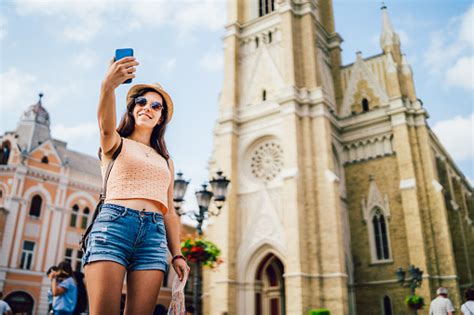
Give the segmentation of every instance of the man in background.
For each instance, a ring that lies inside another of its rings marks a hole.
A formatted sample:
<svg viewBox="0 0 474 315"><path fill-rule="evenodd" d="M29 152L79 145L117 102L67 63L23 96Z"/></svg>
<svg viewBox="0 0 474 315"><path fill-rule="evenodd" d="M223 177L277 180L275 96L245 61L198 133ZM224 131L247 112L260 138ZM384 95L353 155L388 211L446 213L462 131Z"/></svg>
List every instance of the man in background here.
<svg viewBox="0 0 474 315"><path fill-rule="evenodd" d="M437 289L437 297L431 302L430 306L430 310L429 314L432 315L453 315L455 310L453 305L451 301L448 297L448 292L447 288L441 287Z"/></svg>

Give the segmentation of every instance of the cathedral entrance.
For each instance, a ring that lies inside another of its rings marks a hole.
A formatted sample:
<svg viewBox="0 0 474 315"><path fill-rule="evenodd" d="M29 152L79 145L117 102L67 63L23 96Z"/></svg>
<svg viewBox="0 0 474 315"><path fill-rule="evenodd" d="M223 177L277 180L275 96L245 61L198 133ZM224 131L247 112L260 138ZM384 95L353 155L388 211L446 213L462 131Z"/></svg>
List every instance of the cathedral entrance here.
<svg viewBox="0 0 474 315"><path fill-rule="evenodd" d="M255 315L285 315L285 292L283 275L284 269L282 262L274 254L269 254L263 258L258 267L255 278Z"/></svg>

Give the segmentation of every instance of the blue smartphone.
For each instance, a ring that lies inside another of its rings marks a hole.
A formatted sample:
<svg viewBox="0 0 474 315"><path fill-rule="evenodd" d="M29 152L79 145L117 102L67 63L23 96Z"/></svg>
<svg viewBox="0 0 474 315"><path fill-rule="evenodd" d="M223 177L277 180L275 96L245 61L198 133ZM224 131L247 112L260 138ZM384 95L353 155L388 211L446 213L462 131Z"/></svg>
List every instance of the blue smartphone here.
<svg viewBox="0 0 474 315"><path fill-rule="evenodd" d="M119 60L126 57L133 56L133 49L131 48L122 48L120 49L116 49L115 54L115 61ZM128 84L132 82L132 79L129 79L122 83L124 84Z"/></svg>

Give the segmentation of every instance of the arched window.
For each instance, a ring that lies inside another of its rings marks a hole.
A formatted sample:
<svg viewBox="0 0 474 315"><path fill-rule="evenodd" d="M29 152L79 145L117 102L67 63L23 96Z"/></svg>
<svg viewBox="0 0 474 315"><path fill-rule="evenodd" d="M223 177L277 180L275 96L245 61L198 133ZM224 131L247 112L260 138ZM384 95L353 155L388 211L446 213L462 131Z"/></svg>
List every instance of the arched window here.
<svg viewBox="0 0 474 315"><path fill-rule="evenodd" d="M81 227L82 229L86 229L87 228L89 213L90 213L90 209L87 207L86 206L83 210L83 213L81 221Z"/></svg>
<svg viewBox="0 0 474 315"><path fill-rule="evenodd" d="M368 112L369 110L369 103L367 99L365 98L363 98L362 101L362 107L364 112Z"/></svg>
<svg viewBox="0 0 474 315"><path fill-rule="evenodd" d="M390 258L389 255L388 237L387 232L385 217L384 216L379 209L377 209L372 219L374 243L376 251L376 256L377 260L385 260Z"/></svg>
<svg viewBox="0 0 474 315"><path fill-rule="evenodd" d="M384 296L383 301L383 314L386 315L392 315L392 307L391 300L389 296Z"/></svg>
<svg viewBox="0 0 474 315"><path fill-rule="evenodd" d="M42 163L47 164L49 163L49 160L47 156L43 156L42 160L41 161Z"/></svg>
<svg viewBox="0 0 474 315"><path fill-rule="evenodd" d="M29 215L35 217L40 217L41 214L42 200L41 196L37 195L35 195L32 199L30 206Z"/></svg>
<svg viewBox="0 0 474 315"><path fill-rule="evenodd" d="M255 39L256 48L260 47L259 46L259 39L257 36Z"/></svg>
<svg viewBox="0 0 474 315"><path fill-rule="evenodd" d="M269 32L268 37L268 42L271 43L272 41L272 32Z"/></svg>
<svg viewBox="0 0 474 315"><path fill-rule="evenodd" d="M263 90L262 93L262 100L265 101L266 101L267 95L267 94L266 90Z"/></svg>
<svg viewBox="0 0 474 315"><path fill-rule="evenodd" d="M77 204L75 204L72 208L72 214L71 212L70 222L69 226L72 227L76 227L77 218L78 214L79 208Z"/></svg>
<svg viewBox="0 0 474 315"><path fill-rule="evenodd" d="M263 16L272 12L275 10L275 0L259 0L259 17Z"/></svg>

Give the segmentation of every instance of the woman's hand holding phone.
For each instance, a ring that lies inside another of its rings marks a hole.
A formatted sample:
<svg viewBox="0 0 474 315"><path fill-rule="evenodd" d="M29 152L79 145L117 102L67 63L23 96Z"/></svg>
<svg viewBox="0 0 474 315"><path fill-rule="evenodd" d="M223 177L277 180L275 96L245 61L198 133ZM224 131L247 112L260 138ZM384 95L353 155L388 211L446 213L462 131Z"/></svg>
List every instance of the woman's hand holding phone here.
<svg viewBox="0 0 474 315"><path fill-rule="evenodd" d="M105 77L102 83L103 88L106 89L115 90L119 86L126 80L135 78L136 66L140 64L137 62L135 57L126 57L119 60L115 61L115 57L111 60Z"/></svg>

